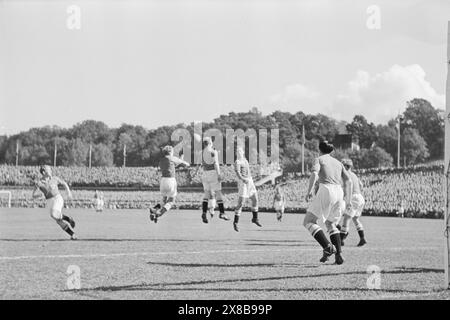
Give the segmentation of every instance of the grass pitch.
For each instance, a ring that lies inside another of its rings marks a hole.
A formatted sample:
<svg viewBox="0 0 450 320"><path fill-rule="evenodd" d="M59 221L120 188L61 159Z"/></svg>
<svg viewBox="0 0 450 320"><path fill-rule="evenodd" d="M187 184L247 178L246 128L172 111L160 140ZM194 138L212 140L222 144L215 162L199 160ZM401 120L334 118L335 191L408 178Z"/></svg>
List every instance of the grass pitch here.
<svg viewBox="0 0 450 320"><path fill-rule="evenodd" d="M92 210L67 210L66 213L74 217L79 241L71 241L50 217L46 209L10 209L0 208L0 298L5 299L308 299L450 299L450 291L444 289L444 249L443 220L362 217L368 245L357 248L358 237L353 225L344 247L345 264L338 266L333 264L334 258L325 264L318 263L322 251L301 224L304 215L286 214L280 224L273 213L260 213L261 229L251 223L251 213L246 212L241 215L240 233L234 232L231 221L218 220L217 214L208 224L202 224L199 211L173 211L162 217L157 224L150 222L146 210L117 210L98 213ZM69 275L67 271L70 264L80 267L81 290L69 290L67 284ZM372 264L380 268L380 289L369 289L366 282L373 283L367 270Z"/></svg>

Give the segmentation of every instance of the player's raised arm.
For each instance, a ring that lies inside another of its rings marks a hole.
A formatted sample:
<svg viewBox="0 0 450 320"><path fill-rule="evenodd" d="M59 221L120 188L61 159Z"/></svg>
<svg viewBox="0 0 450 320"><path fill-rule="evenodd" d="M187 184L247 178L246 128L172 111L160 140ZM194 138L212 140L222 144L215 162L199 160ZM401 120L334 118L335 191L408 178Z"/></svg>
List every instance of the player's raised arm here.
<svg viewBox="0 0 450 320"><path fill-rule="evenodd" d="M36 194L37 190L38 191L40 192L38 184L36 183L33 190L32 194L32 198L35 199L40 197L42 193L40 193Z"/></svg>
<svg viewBox="0 0 450 320"><path fill-rule="evenodd" d="M68 198L72 198L72 194L68 184L62 179L60 178L56 178L58 179L58 183L64 187L67 193Z"/></svg>
<svg viewBox="0 0 450 320"><path fill-rule="evenodd" d="M170 159L174 164L178 166L179 165L189 166L189 163L186 161L180 158L173 156L171 156Z"/></svg>

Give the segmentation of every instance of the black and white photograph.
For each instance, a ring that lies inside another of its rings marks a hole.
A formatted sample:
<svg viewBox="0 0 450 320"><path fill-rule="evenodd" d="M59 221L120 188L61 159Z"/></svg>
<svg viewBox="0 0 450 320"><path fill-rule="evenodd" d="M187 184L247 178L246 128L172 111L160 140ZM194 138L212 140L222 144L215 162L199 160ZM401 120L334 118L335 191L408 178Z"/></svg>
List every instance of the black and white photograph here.
<svg viewBox="0 0 450 320"><path fill-rule="evenodd" d="M450 300L450 218L450 0L86 0L0 0L0 300L120 300L173 301L166 314L192 319L245 316L267 318L280 311L277 301L384 300Z"/></svg>

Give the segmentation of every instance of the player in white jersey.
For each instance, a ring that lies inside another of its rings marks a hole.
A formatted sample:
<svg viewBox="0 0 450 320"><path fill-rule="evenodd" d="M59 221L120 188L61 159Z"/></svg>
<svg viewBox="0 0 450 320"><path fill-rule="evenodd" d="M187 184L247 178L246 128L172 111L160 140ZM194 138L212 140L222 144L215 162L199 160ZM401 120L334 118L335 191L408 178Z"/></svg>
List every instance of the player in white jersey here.
<svg viewBox="0 0 450 320"><path fill-rule="evenodd" d="M326 141L321 141L319 144L320 157L316 158L309 181L308 191L306 198L307 203L313 197L312 203L308 206L303 225L323 248L323 255L320 261L325 263L331 255L335 253L335 260L336 264L342 264L344 260L342 256L340 232L336 226L340 219L345 206L344 199L349 199L351 188L351 181L347 171L341 163L330 155L335 148ZM319 218L323 220L330 236L331 244L321 228L317 223ZM317 191L314 195L314 186L318 178L319 186ZM344 183L344 191L342 187L342 180Z"/></svg>
<svg viewBox="0 0 450 320"><path fill-rule="evenodd" d="M342 225L340 228L341 242L344 246L344 240L348 235L350 220L352 220L359 234L360 240L357 246L362 246L367 243L365 239L364 233L364 229L360 219L365 202L364 198L361 191L363 186L360 179L356 175L352 170L353 164L352 159L343 159L342 162L349 174L350 178L352 182L352 189L350 203L347 203L347 206L343 216Z"/></svg>
<svg viewBox="0 0 450 320"><path fill-rule="evenodd" d="M276 192L273 201L273 206L276 212L278 221L281 222L285 207L285 200L284 195L281 190L281 188L278 184L276 187Z"/></svg>
<svg viewBox="0 0 450 320"><path fill-rule="evenodd" d="M94 202L95 208L97 212L102 212L104 208L104 204L103 193L96 190L94 196Z"/></svg>
<svg viewBox="0 0 450 320"><path fill-rule="evenodd" d="M159 167L161 171L160 190L162 197L162 202L163 206L160 204L155 205L153 208L149 208L150 214L150 220L156 223L160 217L171 209L175 201L177 193L177 184L175 174L177 165L189 166L189 163L179 158L174 156L174 150L172 146L165 146L162 150L163 157L161 159L159 163Z"/></svg>
<svg viewBox="0 0 450 320"><path fill-rule="evenodd" d="M238 224L243 205L246 199L250 198L251 202L252 218L251 222L260 227L262 227L258 219L258 199L256 187L254 183L251 175L249 163L245 157L244 149L238 145L237 150L237 159L235 162L235 170L238 180L239 197L237 206L235 209L235 214L233 226L235 231L239 232Z"/></svg>
<svg viewBox="0 0 450 320"><path fill-rule="evenodd" d="M63 230L70 235L72 241L77 239L74 231L75 225L75 221L69 216L63 214L62 212L64 205L64 201L59 191L58 185L63 185L67 192L68 198L72 198L71 190L65 181L57 177L52 175L52 171L50 166L46 165L40 168L40 172L43 177L35 183L35 187L32 194L32 198L37 198L41 195L35 193L40 190L46 199L46 207L50 210L50 215Z"/></svg>
<svg viewBox="0 0 450 320"><path fill-rule="evenodd" d="M222 191L221 180L222 180L218 156L218 152L213 147L213 143L211 137L205 137L203 140L202 163L203 174L202 175L202 183L204 191L202 206L202 220L204 223L208 223L207 212L211 210L212 204L212 200L215 199L219 210L219 218L225 220L229 220L228 216L225 213ZM200 167L199 166L195 174L199 171Z"/></svg>

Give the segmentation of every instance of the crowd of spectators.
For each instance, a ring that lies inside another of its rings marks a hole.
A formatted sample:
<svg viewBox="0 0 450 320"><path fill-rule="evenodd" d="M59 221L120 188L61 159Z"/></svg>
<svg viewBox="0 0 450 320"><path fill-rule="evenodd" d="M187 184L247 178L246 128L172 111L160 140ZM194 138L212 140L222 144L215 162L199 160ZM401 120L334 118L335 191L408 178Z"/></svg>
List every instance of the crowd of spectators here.
<svg viewBox="0 0 450 320"><path fill-rule="evenodd" d="M444 186L446 182L442 164L434 164L429 166L422 166L394 169L373 169L356 171L364 184L363 193L366 203L363 215L373 215L415 217L443 218L445 206L444 193ZM115 187L115 190L104 190L105 207L114 209L125 208L146 208L160 200L160 193L156 190L139 191L139 188L159 188L159 172L153 168L71 168L55 167L55 174L65 179L72 187L76 187L73 193L73 200L66 201L66 206L88 208L93 207L94 190L78 190L84 187ZM24 167L0 166L0 188L12 190L12 205L19 207L44 207L44 200L32 200L30 186L32 186L38 167ZM305 200L308 184L308 176L299 174L295 175L290 174L278 181L285 196L286 202L286 212L305 212L307 205ZM226 208L231 211L237 202L237 189L235 190L235 174L231 166L223 166L224 185L229 187L224 192ZM200 208L202 196L201 188L197 191L186 189L180 190L177 200L177 207L195 209ZM194 176L196 168L188 168L178 172L178 186L183 187L201 187L201 173ZM261 211L271 211L275 191L272 185L264 185L258 189ZM260 170L254 168L255 180L259 179ZM120 187L137 187L133 192ZM0 206L5 206L6 198L1 198Z"/></svg>
<svg viewBox="0 0 450 320"><path fill-rule="evenodd" d="M150 188L159 187L160 173L158 169L153 167L94 167L90 168L84 167L53 167L53 174L62 178L72 187L93 187L100 188L104 187L146 188ZM18 166L0 165L0 186L32 186L39 175L39 168L35 166ZM201 179L202 169L197 170L198 166L178 169L176 173L178 186L201 186ZM224 186L236 184L236 178L233 166L227 165L222 165L221 169ZM259 165L252 165L252 171L257 179L264 174L264 170Z"/></svg>

